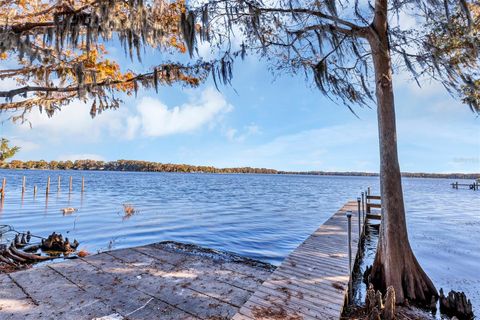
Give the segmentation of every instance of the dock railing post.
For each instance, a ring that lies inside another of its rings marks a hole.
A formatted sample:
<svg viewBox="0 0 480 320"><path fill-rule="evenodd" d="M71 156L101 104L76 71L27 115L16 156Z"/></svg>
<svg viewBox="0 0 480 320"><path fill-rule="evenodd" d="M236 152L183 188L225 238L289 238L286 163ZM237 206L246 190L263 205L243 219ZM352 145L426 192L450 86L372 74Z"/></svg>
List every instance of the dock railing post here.
<svg viewBox="0 0 480 320"><path fill-rule="evenodd" d="M357 198L358 212L358 225L359 239L359 243L360 245L361 235L361 199L359 198Z"/></svg>
<svg viewBox="0 0 480 320"><path fill-rule="evenodd" d="M362 212L364 215L365 211L365 196L364 192L361 192L361 196L362 208Z"/></svg>
<svg viewBox="0 0 480 320"><path fill-rule="evenodd" d="M352 285L351 281L352 277L351 278L352 268L352 257L351 238L351 223L352 211L347 211L346 214L348 222L348 247L349 267L349 275L348 294L348 300L351 301L352 299Z"/></svg>
<svg viewBox="0 0 480 320"><path fill-rule="evenodd" d="M348 222L348 246L349 264L349 270L351 273L352 269L352 259L351 240L351 223L352 211L347 211L346 214Z"/></svg>
<svg viewBox="0 0 480 320"><path fill-rule="evenodd" d="M362 205L362 214L363 226L363 230L365 227L365 193L363 192L361 193Z"/></svg>

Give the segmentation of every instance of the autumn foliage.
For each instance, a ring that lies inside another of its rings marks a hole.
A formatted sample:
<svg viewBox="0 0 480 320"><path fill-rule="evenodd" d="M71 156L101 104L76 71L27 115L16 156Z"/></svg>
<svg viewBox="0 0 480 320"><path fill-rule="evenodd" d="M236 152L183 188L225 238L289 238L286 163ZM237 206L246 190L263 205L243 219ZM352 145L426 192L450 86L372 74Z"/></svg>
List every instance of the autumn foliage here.
<svg viewBox="0 0 480 320"><path fill-rule="evenodd" d="M179 83L190 86L196 86L207 74L209 64L184 65L167 61L151 67L149 71L140 74L121 66L113 59L109 59L109 53L106 48L108 42L121 45L133 63L136 59L141 60L145 47L151 47L169 54L185 54L188 48L183 40L180 23L185 15L185 0L170 2L157 0L146 3L140 0L107 1L103 0L76 0L54 1L31 0L29 1L0 1L0 56L1 60L0 80L11 79L15 81L16 87L10 90L0 92L0 96L6 99L5 103L0 104L0 110L18 111L12 119L23 119L25 113L33 108L38 107L49 115L75 99L90 101L92 117L106 109L119 107L121 101L116 95L122 92L128 94L135 93L140 86L149 87Z"/></svg>

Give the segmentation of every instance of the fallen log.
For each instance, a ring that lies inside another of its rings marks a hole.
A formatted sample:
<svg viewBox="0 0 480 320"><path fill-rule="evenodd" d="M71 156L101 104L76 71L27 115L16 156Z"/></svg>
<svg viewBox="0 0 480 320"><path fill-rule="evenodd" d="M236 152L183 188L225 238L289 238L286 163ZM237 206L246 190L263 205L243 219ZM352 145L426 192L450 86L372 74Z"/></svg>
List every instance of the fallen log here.
<svg viewBox="0 0 480 320"><path fill-rule="evenodd" d="M17 267L17 264L15 263L7 257L4 256L2 252L0 255L0 262L2 262L11 266Z"/></svg>
<svg viewBox="0 0 480 320"><path fill-rule="evenodd" d="M6 248L4 251L4 256L9 257L11 259L16 262L25 263L27 262L27 259L25 259L14 254L14 252L13 254L9 248Z"/></svg>
<svg viewBox="0 0 480 320"><path fill-rule="evenodd" d="M10 247L11 252L18 256L23 258L27 260L38 261L52 260L52 257L46 256L42 256L35 254L31 253L27 253L21 250L19 250L12 244Z"/></svg>

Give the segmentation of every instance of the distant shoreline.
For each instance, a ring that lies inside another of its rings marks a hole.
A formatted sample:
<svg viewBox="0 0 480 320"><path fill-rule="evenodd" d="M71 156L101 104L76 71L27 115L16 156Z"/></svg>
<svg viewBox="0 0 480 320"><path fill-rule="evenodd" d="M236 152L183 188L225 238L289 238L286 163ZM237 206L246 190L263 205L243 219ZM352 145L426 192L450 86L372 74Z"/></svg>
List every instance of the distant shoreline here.
<svg viewBox="0 0 480 320"><path fill-rule="evenodd" d="M205 173L228 174L234 173L251 174L313 175L330 176L380 176L376 173L352 171L348 172L316 171L286 171L264 168L243 167L231 168L218 168L211 166L200 166L181 164L162 163L134 160L121 160L105 162L104 161L88 160L64 161L52 161L48 162L43 160L35 161L27 161L13 160L8 163L2 164L0 168L5 169L44 170L76 170L99 171L150 172L166 172L189 173ZM467 179L475 179L480 178L480 173L437 173L403 172L402 177L428 178Z"/></svg>

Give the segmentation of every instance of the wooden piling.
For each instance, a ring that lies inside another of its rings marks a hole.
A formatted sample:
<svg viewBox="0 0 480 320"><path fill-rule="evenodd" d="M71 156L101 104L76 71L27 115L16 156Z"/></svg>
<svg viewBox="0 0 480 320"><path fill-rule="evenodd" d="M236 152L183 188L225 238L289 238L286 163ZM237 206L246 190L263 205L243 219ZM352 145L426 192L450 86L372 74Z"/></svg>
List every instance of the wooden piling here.
<svg viewBox="0 0 480 320"><path fill-rule="evenodd" d="M2 200L4 199L5 195L6 179L7 178L3 178L2 186L1 195Z"/></svg>
<svg viewBox="0 0 480 320"><path fill-rule="evenodd" d="M23 196L26 190L26 178L27 177L23 176L22 183L22 196Z"/></svg>
<svg viewBox="0 0 480 320"><path fill-rule="evenodd" d="M72 176L70 176L69 185L69 192L72 192Z"/></svg>
<svg viewBox="0 0 480 320"><path fill-rule="evenodd" d="M37 190L37 185L34 185L34 190L33 188L34 192L34 198L36 196Z"/></svg>
<svg viewBox="0 0 480 320"><path fill-rule="evenodd" d="M59 175L58 177L57 192L60 192L61 188L61 178Z"/></svg>
<svg viewBox="0 0 480 320"><path fill-rule="evenodd" d="M81 191L83 194L84 190L84 177L82 176Z"/></svg>
<svg viewBox="0 0 480 320"><path fill-rule="evenodd" d="M46 195L48 196L50 189L50 177L48 177L47 182L46 191Z"/></svg>

